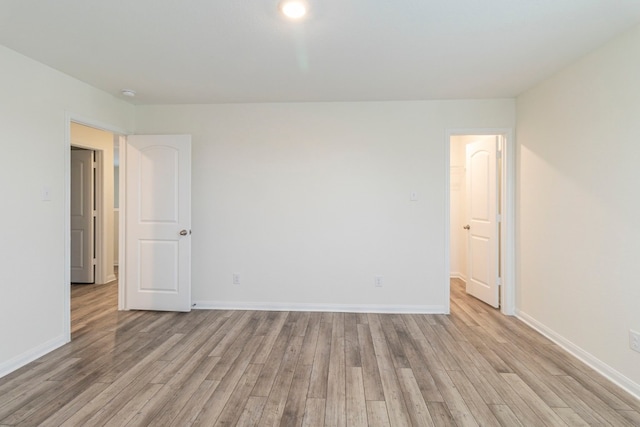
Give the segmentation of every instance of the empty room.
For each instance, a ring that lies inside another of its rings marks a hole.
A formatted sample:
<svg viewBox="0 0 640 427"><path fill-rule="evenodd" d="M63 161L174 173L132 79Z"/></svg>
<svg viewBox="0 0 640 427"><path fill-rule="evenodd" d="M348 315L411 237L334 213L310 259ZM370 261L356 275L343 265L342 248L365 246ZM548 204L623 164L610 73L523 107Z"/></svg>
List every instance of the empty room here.
<svg viewBox="0 0 640 427"><path fill-rule="evenodd" d="M0 2L0 99L2 219L0 270L0 426L74 425L489 426L640 426L640 287L630 270L639 257L640 179L640 2L628 0L453 1L273 0L172 2L165 0L123 2L6 0Z"/></svg>

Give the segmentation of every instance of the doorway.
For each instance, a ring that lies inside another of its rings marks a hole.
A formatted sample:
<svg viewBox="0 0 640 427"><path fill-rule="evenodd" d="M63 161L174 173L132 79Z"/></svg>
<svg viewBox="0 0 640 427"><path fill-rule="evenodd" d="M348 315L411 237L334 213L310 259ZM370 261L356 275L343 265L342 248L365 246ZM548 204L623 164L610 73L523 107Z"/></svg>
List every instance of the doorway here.
<svg viewBox="0 0 640 427"><path fill-rule="evenodd" d="M447 236L448 253L447 274L448 290L451 281L462 282L468 293L500 309L502 313L513 315L515 303L513 288L514 284L513 181L513 164L512 135L510 130L503 129L485 130L450 131L447 135L446 150L448 157L448 216L449 224ZM470 215L471 205L476 204L481 200L483 214L487 220L477 221L477 215ZM474 161L473 153L477 153L478 147L483 147L478 157L481 162L467 164ZM483 165L480 169L485 169L478 175L478 164ZM493 194L485 193L486 188L494 190ZM486 258L488 253L495 258Z"/></svg>
<svg viewBox="0 0 640 427"><path fill-rule="evenodd" d="M118 173L116 158L117 152L115 145L123 133L83 120L75 120L71 115L67 115L67 162L65 166L67 199L66 207L67 235L65 246L65 334L67 341L71 340L71 289L70 284L75 263L72 245L72 184L72 152L83 151L93 153L92 162L95 168L93 176L94 201L91 211L93 219L93 250L94 263L93 284L88 286L96 287L115 282L116 278L119 243L116 221L119 193L116 186L120 182L115 178Z"/></svg>

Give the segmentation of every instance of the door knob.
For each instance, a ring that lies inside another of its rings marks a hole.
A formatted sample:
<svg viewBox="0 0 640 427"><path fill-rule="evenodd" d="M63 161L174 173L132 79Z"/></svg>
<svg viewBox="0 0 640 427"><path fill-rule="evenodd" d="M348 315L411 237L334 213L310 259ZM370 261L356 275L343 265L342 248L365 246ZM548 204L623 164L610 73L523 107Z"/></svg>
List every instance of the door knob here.
<svg viewBox="0 0 640 427"><path fill-rule="evenodd" d="M184 229L179 232L179 233L181 236L185 236L188 235L188 231Z"/></svg>
<svg viewBox="0 0 640 427"><path fill-rule="evenodd" d="M468 230L470 230L471 226L470 228L470 225L466 224L468 225L463 226L463 229Z"/></svg>

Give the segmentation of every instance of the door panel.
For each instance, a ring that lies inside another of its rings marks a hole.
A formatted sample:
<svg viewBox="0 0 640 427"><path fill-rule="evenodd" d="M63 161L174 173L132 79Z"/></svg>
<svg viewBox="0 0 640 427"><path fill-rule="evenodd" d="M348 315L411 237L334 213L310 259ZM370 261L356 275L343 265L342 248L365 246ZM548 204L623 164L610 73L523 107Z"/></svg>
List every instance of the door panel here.
<svg viewBox="0 0 640 427"><path fill-rule="evenodd" d="M126 263L125 274L126 304L129 309L176 311L189 311L191 306L190 260L191 243L190 230L191 225L190 192L191 157L191 137L187 135L136 135L127 137L126 170Z"/></svg>
<svg viewBox="0 0 640 427"><path fill-rule="evenodd" d="M161 146L151 146L144 149L144 155L139 158L139 168L141 172L140 191L140 221L144 223L175 223L179 221L179 202L178 198L179 192L179 150L173 147Z"/></svg>
<svg viewBox="0 0 640 427"><path fill-rule="evenodd" d="M499 307L498 265L497 180L497 141L492 138L472 143L466 146L466 199L468 251L467 258L468 267L467 292L485 302L495 307Z"/></svg>
<svg viewBox="0 0 640 427"><path fill-rule="evenodd" d="M94 245L93 218L94 185L93 180L93 150L79 150L73 149L71 155L70 222L71 227L70 236L71 260L70 277L72 283L95 283L94 274L93 249Z"/></svg>
<svg viewBox="0 0 640 427"><path fill-rule="evenodd" d="M140 268L139 283L140 290L147 291L170 292L178 292L180 288L179 279L179 270L176 261L179 255L178 241L164 241L140 240L138 243L138 252Z"/></svg>

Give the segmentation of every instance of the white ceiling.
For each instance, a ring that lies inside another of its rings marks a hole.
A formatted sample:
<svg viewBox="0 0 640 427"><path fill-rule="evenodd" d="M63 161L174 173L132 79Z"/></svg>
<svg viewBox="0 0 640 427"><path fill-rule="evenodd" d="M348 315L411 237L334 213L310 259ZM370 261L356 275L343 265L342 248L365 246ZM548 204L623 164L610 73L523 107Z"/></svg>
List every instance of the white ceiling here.
<svg viewBox="0 0 640 427"><path fill-rule="evenodd" d="M0 0L0 44L120 97L121 88L135 89L139 95L130 102L141 104L316 101L407 100L513 97L640 21L640 0L309 0L312 14L303 22L291 22L279 16L276 0Z"/></svg>

